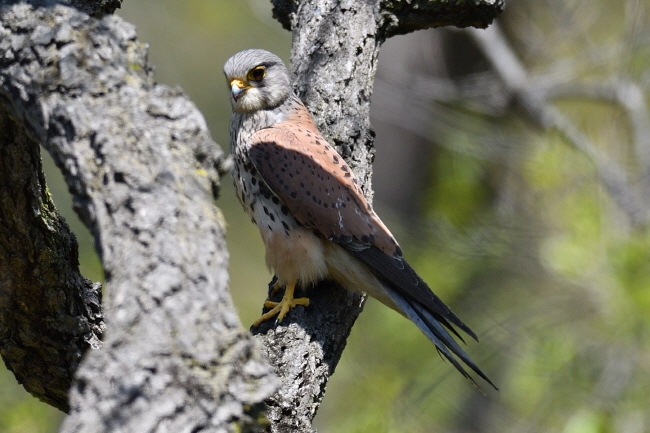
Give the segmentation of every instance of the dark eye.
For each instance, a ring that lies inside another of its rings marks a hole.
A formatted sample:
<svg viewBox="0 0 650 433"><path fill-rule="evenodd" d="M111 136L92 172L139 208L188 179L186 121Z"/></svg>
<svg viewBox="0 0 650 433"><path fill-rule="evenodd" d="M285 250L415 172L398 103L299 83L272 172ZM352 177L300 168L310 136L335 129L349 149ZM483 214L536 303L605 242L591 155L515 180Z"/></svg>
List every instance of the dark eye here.
<svg viewBox="0 0 650 433"><path fill-rule="evenodd" d="M252 81L259 81L263 79L265 77L266 73L266 67L262 66L258 66L249 71L247 78Z"/></svg>

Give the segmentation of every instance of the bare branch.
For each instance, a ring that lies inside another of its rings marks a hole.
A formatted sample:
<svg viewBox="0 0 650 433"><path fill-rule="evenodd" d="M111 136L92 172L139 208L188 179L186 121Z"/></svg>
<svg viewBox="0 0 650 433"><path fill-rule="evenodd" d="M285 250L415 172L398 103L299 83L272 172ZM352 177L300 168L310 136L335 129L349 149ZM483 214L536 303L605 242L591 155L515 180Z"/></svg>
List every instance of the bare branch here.
<svg viewBox="0 0 650 433"><path fill-rule="evenodd" d="M391 2L320 0L291 1L274 0L274 16L293 33L291 67L295 77L294 88L313 114L320 129L352 167L367 196L372 199L371 183L374 133L369 124L370 101L379 48L386 37L420 28L451 24L464 26L479 23L483 27L502 10L503 2L482 1L470 7L460 2ZM281 390L269 401L271 431L286 433L312 432L311 422L322 400L327 382L337 364L352 326L363 306L364 298L327 283L309 290L310 308L294 310L279 326L264 325L256 332L266 348L268 356L282 380ZM483 6L493 8L486 14Z"/></svg>
<svg viewBox="0 0 650 433"><path fill-rule="evenodd" d="M466 1L460 0L445 1L441 0L382 0L373 2L363 2L376 9L378 21L377 35L382 40L392 36L409 33L415 31L434 27L449 26L486 28L504 9L506 3L502 0L478 0L469 5ZM292 30L295 17L299 15L298 11L301 5L305 3L298 0L272 0L274 7L274 17L288 30ZM349 1L342 5L342 9L354 8L354 2Z"/></svg>
<svg viewBox="0 0 650 433"><path fill-rule="evenodd" d="M645 205L646 199L645 193L632 185L623 169L614 161L605 157L581 130L547 100L547 94L540 88L533 86L524 67L516 56L496 24L487 30L468 30L469 34L474 38L512 96L541 127L558 131L565 138L568 143L586 155L594 164L597 170L600 181L607 190L612 198L627 215L634 224L646 222L650 217L650 213ZM638 112L639 108L635 108L634 114Z"/></svg>
<svg viewBox="0 0 650 433"><path fill-rule="evenodd" d="M38 8L22 4L0 8L0 90L3 116L14 121L21 134L46 147L64 173L79 213L93 234L107 275L107 331L103 350L90 352L79 370L71 395L72 414L65 422L64 431L164 431L197 430L231 431L256 425L260 403L274 393L277 383L267 364L259 356L252 338L242 331L226 290L226 255L219 213L212 206L211 195L216 195L224 155L210 139L203 118L181 92L154 84L143 46L137 42L133 28L112 16L99 21L66 7ZM314 114L320 127L353 167L367 194L371 198L372 133L368 117L378 50L383 40L391 35L444 24L485 26L503 7L503 2L484 0L469 8L462 2L368 2L324 0L275 1L276 12L286 9L285 25L291 25L294 34L293 63L297 90ZM329 378L337 364L351 328L363 304L363 297L324 283L312 296L313 308L295 310L282 326L258 329L268 356L283 379L282 391L269 401L271 430L281 432L309 432ZM118 4L114 1L99 1L88 11L98 16Z"/></svg>
<svg viewBox="0 0 650 433"><path fill-rule="evenodd" d="M77 373L70 399L72 412L63 425L63 432L109 431L140 432L167 431L241 431L259 424L257 419L263 400L274 392L277 382L268 364L261 358L254 339L242 329L227 291L227 260L221 216L211 201L219 189L219 175L225 170L223 152L210 138L204 119L182 92L155 84L146 59L146 48L136 40L134 28L115 16L97 20L68 7L37 8L26 4L0 7L0 95L2 118L10 117L23 134L46 147L64 173L79 215L94 235L106 275L106 320L108 325L103 350L89 352ZM14 285L2 286L10 292L0 302L15 295ZM25 144L18 139L12 146Z"/></svg>
<svg viewBox="0 0 650 433"><path fill-rule="evenodd" d="M577 97L608 101L618 105L626 111L632 130L634 147L637 161L641 166L641 171L646 176L650 176L650 115L643 90L638 84L626 79L612 79L604 82L577 82L558 85L549 88L546 93L548 98Z"/></svg>
<svg viewBox="0 0 650 433"><path fill-rule="evenodd" d="M6 112L0 109L0 353L7 367L25 387L34 396L64 411L68 411L68 391L83 354L88 348L100 348L100 338L105 327L101 310L101 287L82 277L79 271L77 241L64 220L59 216L46 187L41 165L39 144Z"/></svg>

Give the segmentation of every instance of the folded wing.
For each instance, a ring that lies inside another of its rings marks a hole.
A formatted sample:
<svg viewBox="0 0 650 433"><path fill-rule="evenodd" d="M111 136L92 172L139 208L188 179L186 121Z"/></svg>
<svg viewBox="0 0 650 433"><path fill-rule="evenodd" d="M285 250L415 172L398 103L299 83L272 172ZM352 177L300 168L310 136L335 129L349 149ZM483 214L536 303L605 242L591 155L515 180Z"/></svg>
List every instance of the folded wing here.
<svg viewBox="0 0 650 433"><path fill-rule="evenodd" d="M452 325L456 326L476 340L476 335L437 297L402 257L401 250L390 232L376 215L356 183L349 167L342 158L324 139L311 119L304 115L256 132L249 153L250 160L270 191L278 197L301 224L314 230L325 238L344 247L355 257L368 266L381 282L390 297L408 318L434 343L440 352L466 377L475 382L454 356L455 355L482 378L494 386L450 335L448 331L462 339Z"/></svg>

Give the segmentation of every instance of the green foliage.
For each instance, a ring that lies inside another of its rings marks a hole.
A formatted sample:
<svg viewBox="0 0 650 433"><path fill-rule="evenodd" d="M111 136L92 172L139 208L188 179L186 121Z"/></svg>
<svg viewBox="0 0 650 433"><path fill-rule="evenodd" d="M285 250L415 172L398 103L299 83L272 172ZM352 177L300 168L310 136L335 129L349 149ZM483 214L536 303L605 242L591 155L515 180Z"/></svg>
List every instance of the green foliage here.
<svg viewBox="0 0 650 433"><path fill-rule="evenodd" d="M485 388L485 397L466 383L409 321L371 299L355 327L316 420L319 432L364 433L496 432L633 433L650 431L650 228L632 224L601 182L595 162L555 131L542 131L522 119L526 114L514 110L499 120L449 107L449 113L463 118L462 126L439 137L430 163L431 183L422 192L422 216L409 221L406 239L400 239L408 259L441 298L478 333L482 343L467 341L467 351L501 389L498 393ZM262 1L142 0L125 2L121 14L137 25L140 39L151 44L151 56L160 82L181 85L202 110L217 141L226 148L229 110L221 69L226 57L241 49L260 46L288 58L290 35L272 21L268 4ZM619 1L583 2L578 14L569 9L578 3L521 1L511 3L502 23L529 69L537 73L561 58L574 75L567 78L554 69L545 72L572 81L586 76L606 79L611 73L647 82L648 45L625 45L632 32L650 29L644 14L625 13ZM231 256L231 290L244 324L257 317L270 275L266 271L258 232L245 218L226 179L219 204L229 225L228 239ZM564 98L553 104L590 138L607 158L622 165L631 175L639 172L628 115L608 101ZM52 409L28 397L5 371L0 372L0 432L52 432L58 420ZM63 183L48 173L48 182L56 201L80 239L83 274L93 279L103 278L88 235L72 213ZM499 156L492 155L485 142L496 130L518 144ZM530 41L542 35L541 48ZM599 43L612 49L594 50ZM648 7L647 0L635 4Z"/></svg>
<svg viewBox="0 0 650 433"><path fill-rule="evenodd" d="M432 187L427 202L430 208L430 217L436 219L442 219L457 228L468 226L475 220L482 217L485 211L489 212L491 189L485 182L486 178L486 167L482 161L465 154L442 150L436 156L434 171L436 178ZM455 139L450 137L450 141L454 142L465 137L460 137Z"/></svg>
<svg viewBox="0 0 650 433"><path fill-rule="evenodd" d="M56 431L63 414L56 409L40 402L28 395L21 386L17 384L11 372L8 372L3 365L0 369L0 432L7 433L52 433Z"/></svg>

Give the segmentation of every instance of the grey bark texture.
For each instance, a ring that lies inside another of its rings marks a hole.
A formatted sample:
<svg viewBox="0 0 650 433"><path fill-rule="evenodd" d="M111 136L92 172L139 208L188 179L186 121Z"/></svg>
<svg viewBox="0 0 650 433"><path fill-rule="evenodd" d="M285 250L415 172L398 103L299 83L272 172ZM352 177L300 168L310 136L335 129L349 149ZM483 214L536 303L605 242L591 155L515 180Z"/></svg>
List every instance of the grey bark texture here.
<svg viewBox="0 0 650 433"><path fill-rule="evenodd" d="M106 275L105 311L107 327L103 350L88 350L70 391L70 414L62 428L65 432L241 431L256 426L261 403L275 391L277 380L267 362L260 356L256 341L242 328L227 292L227 258L222 221L212 201L217 192L225 156L211 139L202 116L180 91L155 84L146 60L146 50L136 39L133 26L112 15L99 21L68 6L41 7L19 4L0 7L0 110L3 121L3 154L18 155L11 162L24 165L15 171L35 170L28 179L9 180L2 186L19 198L15 209L2 210L2 226L11 220L41 231L49 244L31 238L18 245L13 237L2 243L3 259L33 269L26 283L12 266L3 268L0 302L11 301L25 311L26 319L10 313L14 304L2 305L2 338L35 328L34 334L61 331L59 346L42 344L43 336L22 335L20 344L42 346L42 351L60 351L70 360L57 391L66 392L81 351L94 341L88 313L99 304L96 289L78 275L74 244L64 229L54 236L45 230L57 231L57 218L52 208L41 204L47 194L39 168L37 142L46 147L64 173L80 216L93 233ZM36 373L22 381L37 381L40 363L48 364L49 358L24 366L30 359L4 358L11 369L26 368ZM10 340L2 340L3 353L16 353ZM47 401L56 399L32 386L30 390ZM63 274L47 278L48 264ZM87 295L87 305L67 305ZM66 301L68 292L77 292L70 301ZM67 259L69 269L58 263ZM51 369L61 368L58 359ZM38 320L41 309L47 314Z"/></svg>
<svg viewBox="0 0 650 433"><path fill-rule="evenodd" d="M372 199L371 183L374 133L369 125L370 102L379 49L387 37L429 27L448 25L485 27L504 9L503 1L408 1L309 0L297 1L273 0L275 18L292 31L291 70L294 76L294 88L314 116L319 128L352 167L368 198ZM266 355L273 365L281 381L280 391L268 401L269 431L276 433L313 433L312 421L324 396L326 385L340 358L353 324L363 308L364 298L327 282L309 290L310 308L296 309L280 325L265 324L251 331L261 339Z"/></svg>
<svg viewBox="0 0 650 433"><path fill-rule="evenodd" d="M70 415L62 426L65 432L260 431L262 402L269 404L267 430L277 432L312 432L311 423L364 299L326 283L311 290L312 308L294 310L279 327L268 322L255 331L260 344L242 329L227 292L226 253L219 211L212 204L224 166L223 153L210 138L202 116L180 91L154 84L143 46L137 41L133 27L113 16L98 20L74 9L41 1L30 5L0 0L0 149L3 167L13 167L15 174L0 172L1 220L0 245L0 352L8 366L34 395L65 410L65 397L73 372L76 379L70 391ZM293 33L292 70L296 77L295 88L314 115L320 128L352 166L370 198L373 131L369 123L370 100L379 47L387 37L421 28L448 24L486 26L504 7L500 0L440 1L274 0L274 14ZM105 334L98 287L79 276L74 239L61 221L49 199L40 168L38 144L47 148L65 175L79 214L94 236L106 275ZM71 2L96 18L112 11L119 1ZM280 391L273 396L279 383L259 351L260 345L280 378ZM75 373L82 351L99 346L102 337L103 350L90 350Z"/></svg>

